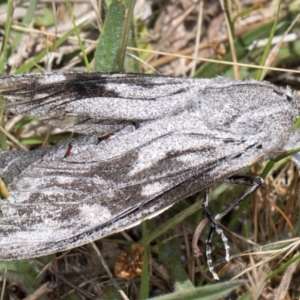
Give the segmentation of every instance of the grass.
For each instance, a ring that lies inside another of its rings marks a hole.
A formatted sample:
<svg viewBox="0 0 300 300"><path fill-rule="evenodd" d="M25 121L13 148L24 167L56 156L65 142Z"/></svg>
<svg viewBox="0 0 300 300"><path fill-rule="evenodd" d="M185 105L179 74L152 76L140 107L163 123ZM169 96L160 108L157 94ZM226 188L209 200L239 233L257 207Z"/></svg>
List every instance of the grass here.
<svg viewBox="0 0 300 300"><path fill-rule="evenodd" d="M117 290L116 285L103 269L96 251L91 244L67 252L36 259L1 263L0 268L3 273L1 299L48 299L148 299L219 299L230 293L231 298L258 299L270 292L275 298L283 295L294 299L300 296L297 285L299 257L297 253L299 246L299 176L290 159L282 159L278 161L254 165L248 173L265 175L265 184L236 210L221 221L230 240L230 250L232 257L229 263L223 262L224 250L219 238L215 236L213 256L221 282L213 283L208 272L204 255L200 255L198 265L193 255L192 238L197 226L202 219L201 200L202 192L178 203L162 214L134 228L95 242L111 271L119 254L123 251L129 251L132 242L140 242L144 246L142 274L130 280L116 279L117 284L123 291L122 296ZM84 70L90 65L93 70L106 72L117 71L153 73L188 77L196 63L195 77L211 78L219 75L235 78L257 78L269 80L279 85L291 85L297 87L297 71L300 52L300 42L296 37L287 43L279 41L275 44L271 43L273 37L285 38L288 34L299 33L299 21L289 28L292 22L298 18L297 6L291 1L274 7L267 1L263 4L250 6L224 1L224 15L215 7L205 3L202 13L198 12L199 5L191 2L187 8L185 3L168 2L151 6L152 11L147 17L132 18L132 1L105 1L102 7L92 6L90 1L83 5L70 1L66 3L22 2L19 6L25 7L25 13L16 19L17 9L11 2L1 4L2 11L6 11L9 22L2 21L0 25L5 34L1 41L0 67L3 73L39 72L43 70ZM18 118L4 113L2 126L28 150L55 143L70 135L45 126L33 118ZM242 187L216 183L212 188L210 206L212 212L218 213L243 191ZM0 140L2 149L17 149L16 143L1 133ZM205 253L205 241L208 231L206 227L198 243L201 253ZM194 43L197 31L194 24L198 24L202 27L200 43ZM261 39L266 39L266 45L249 50L250 45L256 45ZM51 63L50 57L55 54L57 58L62 54L60 64ZM272 57L272 65L263 72L257 70L269 64ZM145 13L149 7L147 2L139 12ZM198 53L198 58L191 57L192 53Z"/></svg>

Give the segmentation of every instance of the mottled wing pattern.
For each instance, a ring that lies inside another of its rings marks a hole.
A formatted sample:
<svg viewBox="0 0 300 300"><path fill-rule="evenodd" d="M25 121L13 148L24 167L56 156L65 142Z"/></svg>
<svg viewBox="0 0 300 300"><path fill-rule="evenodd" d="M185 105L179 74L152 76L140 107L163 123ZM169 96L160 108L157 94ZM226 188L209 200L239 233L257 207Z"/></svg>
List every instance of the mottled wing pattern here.
<svg viewBox="0 0 300 300"><path fill-rule="evenodd" d="M0 78L1 93L7 98L14 101L7 104L7 109L16 114L21 115L39 116L49 120L50 124L70 131L80 132L86 134L95 134L102 136L120 130L133 121L156 119L184 111L190 103L189 99L193 97L199 88L194 80L181 78L132 74L115 74L85 73L48 73L44 74L26 75Z"/></svg>
<svg viewBox="0 0 300 300"><path fill-rule="evenodd" d="M155 216L179 200L200 190L249 166L256 158L282 149L291 134L290 129L293 125L292 105L284 92L269 84L251 82L240 82L219 78L212 80L194 80L134 75L103 75L96 73L75 75L71 74L12 77L0 79L0 89L8 100L7 108L15 113L45 116L49 115L58 119L79 117L100 122L109 122L121 128L98 131L104 133L116 132L105 139L99 139L99 135L91 135L63 142L56 146L26 153L0 151L0 176L9 187L10 197L1 203L0 234L0 259L10 259L34 257L72 248L138 224L144 219ZM272 117L278 117L277 125L283 127L280 134L272 135L272 128L267 127ZM275 103L268 113L260 117L262 98L266 107ZM241 107L241 98L249 96L251 103L245 102ZM232 86L239 86L239 94L234 96ZM249 86L253 88L253 95L249 95ZM266 142L272 138L272 146Z"/></svg>
<svg viewBox="0 0 300 300"><path fill-rule="evenodd" d="M84 139L84 145L79 145L80 139L60 144L60 151L56 151L56 147L43 151L33 151L31 158L24 155L12 157L8 151L0 154L1 176L8 185L10 195L7 200L2 200L1 209L3 216L0 220L0 259L8 259L37 256L67 249L127 228L157 214L179 200L209 185L215 180L215 176L230 171L221 164L243 153L243 144L233 140L226 144L221 140L213 142L204 142L201 136L181 136L179 132L164 136L143 146L114 157L101 158L102 144L110 144L108 140L97 144L97 138ZM160 143L169 144L169 147L160 147L161 155L153 161L155 155L148 155ZM210 151L221 146L223 150L219 157L211 157ZM184 151L174 146L179 138L183 140L181 146L189 144L189 148ZM76 154L63 158L71 144ZM18 170L27 163L27 167L17 175L11 176L11 170ZM198 163L205 160L205 164Z"/></svg>

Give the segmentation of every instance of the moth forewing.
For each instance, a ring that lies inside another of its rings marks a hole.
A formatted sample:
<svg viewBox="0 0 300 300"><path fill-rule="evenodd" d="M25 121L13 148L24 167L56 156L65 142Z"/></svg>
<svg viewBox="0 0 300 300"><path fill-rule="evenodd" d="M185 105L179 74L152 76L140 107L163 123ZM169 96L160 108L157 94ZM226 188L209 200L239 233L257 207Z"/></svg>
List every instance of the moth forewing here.
<svg viewBox="0 0 300 300"><path fill-rule="evenodd" d="M88 132L87 136L65 141L55 146L26 153L1 151L0 156L0 176L9 188L8 200L2 200L1 208L3 216L0 220L0 259L14 259L34 257L72 248L130 227L166 209L179 200L233 175L250 166L256 158L266 159L277 155L278 151L284 151L299 147L298 131L293 134L293 124L299 114L295 97L286 91L267 82L257 82L253 80L237 81L220 77L212 79L193 79L132 74L69 73L63 74L44 74L1 77L0 82L0 91L6 100L6 108L13 113L54 118L53 123L78 132Z"/></svg>

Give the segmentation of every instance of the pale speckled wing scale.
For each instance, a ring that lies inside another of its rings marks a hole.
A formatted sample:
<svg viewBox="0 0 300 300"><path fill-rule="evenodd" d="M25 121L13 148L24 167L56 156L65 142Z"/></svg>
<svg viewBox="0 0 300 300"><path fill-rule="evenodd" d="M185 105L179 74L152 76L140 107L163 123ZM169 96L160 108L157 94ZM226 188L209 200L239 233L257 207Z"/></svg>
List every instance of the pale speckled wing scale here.
<svg viewBox="0 0 300 300"><path fill-rule="evenodd" d="M271 156L273 152L285 150L295 146L295 137L291 141L293 123L298 113L294 97L286 91L265 82L247 81L236 81L219 77L214 79L190 79L132 74L67 73L61 74L26 75L0 78L0 91L7 102L6 108L15 114L30 115L52 118L52 124L71 130L88 134L83 137L63 142L56 146L25 153L0 151L0 176L8 186L10 197L1 201L0 236L0 260L34 257L72 248L133 226L145 219L156 215L181 199L211 185L215 181L228 177L249 166L254 159L261 155ZM99 142L99 138L106 135L110 137Z"/></svg>

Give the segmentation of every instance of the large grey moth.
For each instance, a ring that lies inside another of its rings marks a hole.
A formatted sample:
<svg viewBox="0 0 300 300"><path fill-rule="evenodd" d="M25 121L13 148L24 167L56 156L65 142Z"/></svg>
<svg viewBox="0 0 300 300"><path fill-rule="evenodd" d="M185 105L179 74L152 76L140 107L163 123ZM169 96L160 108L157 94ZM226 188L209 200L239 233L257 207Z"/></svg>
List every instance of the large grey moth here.
<svg viewBox="0 0 300 300"><path fill-rule="evenodd" d="M134 74L70 73L48 73L31 75L0 77L0 93L4 97L6 109L15 114L41 117L52 125L84 135L78 138L65 141L53 147L26 152L0 151L0 176L8 187L9 197L1 201L0 236L0 261L40 256L75 247L136 225L145 219L154 217L181 199L207 188L215 182L226 179L248 185L248 190L233 205L237 205L245 196L257 188L263 181L259 178L249 179L233 176L257 161L272 158L283 152L300 147L299 130L293 132L293 125L299 114L299 102L289 89L282 89L269 83L250 80L238 81L220 77L212 79L194 79ZM213 217L204 204L204 208L212 228L222 235L216 221L222 217L227 211ZM293 159L298 163L297 154Z"/></svg>

